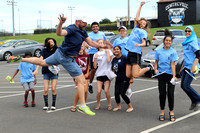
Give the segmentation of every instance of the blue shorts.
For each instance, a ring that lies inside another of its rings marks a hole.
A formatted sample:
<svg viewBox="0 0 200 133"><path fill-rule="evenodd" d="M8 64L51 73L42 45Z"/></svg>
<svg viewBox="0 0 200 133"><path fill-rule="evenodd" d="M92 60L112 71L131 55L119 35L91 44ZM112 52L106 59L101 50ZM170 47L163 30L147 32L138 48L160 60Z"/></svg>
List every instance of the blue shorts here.
<svg viewBox="0 0 200 133"><path fill-rule="evenodd" d="M43 75L43 79L45 80L49 80L58 79L58 75L54 75L53 73L46 73L44 74Z"/></svg>
<svg viewBox="0 0 200 133"><path fill-rule="evenodd" d="M59 49L59 47L54 54L45 59L46 64L53 65L57 65L61 64L68 73L73 77L80 76L82 74L82 70L81 69L76 62L75 59L64 55Z"/></svg>

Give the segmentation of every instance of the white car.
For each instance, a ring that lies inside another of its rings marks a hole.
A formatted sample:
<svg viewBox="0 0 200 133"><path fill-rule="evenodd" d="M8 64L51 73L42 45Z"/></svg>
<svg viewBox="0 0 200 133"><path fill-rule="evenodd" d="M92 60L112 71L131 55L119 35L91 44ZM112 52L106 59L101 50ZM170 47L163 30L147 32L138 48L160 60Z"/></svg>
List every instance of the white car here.
<svg viewBox="0 0 200 133"><path fill-rule="evenodd" d="M165 35L164 36L164 31L166 30L163 29L161 30L156 31L153 37L152 41L152 45L156 46L156 47L162 43ZM185 36L185 32L183 30L173 29L169 29L169 31L171 31L173 36L175 37L173 38L180 39L185 39L186 37Z"/></svg>

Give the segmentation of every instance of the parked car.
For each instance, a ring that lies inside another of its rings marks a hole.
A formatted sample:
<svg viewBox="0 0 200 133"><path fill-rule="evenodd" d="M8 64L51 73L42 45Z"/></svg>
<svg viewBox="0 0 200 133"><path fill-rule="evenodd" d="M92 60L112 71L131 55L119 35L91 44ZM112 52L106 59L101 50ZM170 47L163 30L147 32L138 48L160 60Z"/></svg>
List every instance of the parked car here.
<svg viewBox="0 0 200 133"><path fill-rule="evenodd" d="M176 73L177 75L175 76L180 77L179 74L180 69L184 59L182 44L182 42L186 39L174 39L172 44L171 47L175 49L178 55L178 61L175 62L176 68ZM149 66L150 63L154 65L155 61L154 57L156 52L156 50L160 49L160 48L164 47L164 44L162 43L157 47L152 49L152 51L148 52L146 55L142 56L141 60L141 64L140 66L141 68L145 68L145 67ZM148 72L145 73L146 76L151 76L155 74L153 73L152 73L148 71ZM199 44L200 43L200 39L198 39Z"/></svg>
<svg viewBox="0 0 200 133"><path fill-rule="evenodd" d="M116 34L114 32L104 31L103 32L105 35L107 39L108 39L114 36Z"/></svg>
<svg viewBox="0 0 200 133"><path fill-rule="evenodd" d="M107 40L111 42L109 43L112 43L113 44L116 39L120 37L120 35L115 35L113 36ZM150 44L150 39L147 39L146 42L146 46L149 46ZM127 37L131 36L129 35L131 34L127 34Z"/></svg>
<svg viewBox="0 0 200 133"><path fill-rule="evenodd" d="M10 39L8 40L0 41L0 45L4 45L3 44L13 40L15 39Z"/></svg>
<svg viewBox="0 0 200 133"><path fill-rule="evenodd" d="M159 30L157 30L154 35L152 41L152 45L156 46L156 47L163 42L164 36L165 36L164 33L165 30L163 29ZM177 39L185 39L186 37L185 36L185 32L183 30L173 29L169 29L172 33L173 36Z"/></svg>
<svg viewBox="0 0 200 133"><path fill-rule="evenodd" d="M41 43L35 41L23 39L19 39L21 40L16 40L10 41L6 43L1 46L0 47L0 60L8 60L9 57L15 55L17 55L24 56L27 51L31 52L33 56L38 57L40 57L40 52L44 47L45 46Z"/></svg>

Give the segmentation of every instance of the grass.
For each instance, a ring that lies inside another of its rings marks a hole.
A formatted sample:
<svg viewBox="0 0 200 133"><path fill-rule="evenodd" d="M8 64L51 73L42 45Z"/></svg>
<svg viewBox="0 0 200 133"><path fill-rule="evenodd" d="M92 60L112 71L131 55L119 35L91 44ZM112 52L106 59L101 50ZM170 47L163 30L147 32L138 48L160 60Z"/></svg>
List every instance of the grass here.
<svg viewBox="0 0 200 133"><path fill-rule="evenodd" d="M58 46L62 44L62 42L64 39L64 37L57 36L56 33L51 33L47 34L41 34L29 35L13 36L15 37L11 36L0 37L1 40L16 39L28 39L36 41L42 43L44 43L45 38L54 38L57 42ZM162 29L168 28L169 29L180 29L184 30L186 26L179 26L177 27L164 27L154 28L150 28L149 33L149 37L148 37L151 41L152 39L154 34L157 30ZM200 24L196 24L198 25L191 25L194 27L195 31L196 34L199 39L200 37ZM116 31L111 31L114 32L115 34L119 34L119 33L116 29ZM131 33L132 29L130 29L126 32L128 33Z"/></svg>

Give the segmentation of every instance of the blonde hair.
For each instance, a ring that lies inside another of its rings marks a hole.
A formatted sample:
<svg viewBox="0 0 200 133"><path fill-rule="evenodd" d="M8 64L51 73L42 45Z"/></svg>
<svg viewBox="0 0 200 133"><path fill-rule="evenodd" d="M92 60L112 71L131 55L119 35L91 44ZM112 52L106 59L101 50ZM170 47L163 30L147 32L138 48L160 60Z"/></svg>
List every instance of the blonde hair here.
<svg viewBox="0 0 200 133"><path fill-rule="evenodd" d="M144 29L148 34L149 30L149 29L151 25L151 23L144 18L140 18L140 20L136 20L137 24L137 27L140 28L141 27L141 23L139 22L143 21L141 20L146 21L146 27L145 25Z"/></svg>

